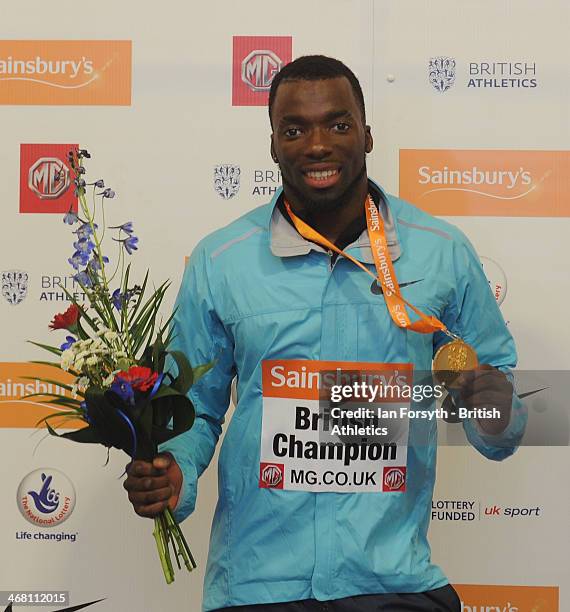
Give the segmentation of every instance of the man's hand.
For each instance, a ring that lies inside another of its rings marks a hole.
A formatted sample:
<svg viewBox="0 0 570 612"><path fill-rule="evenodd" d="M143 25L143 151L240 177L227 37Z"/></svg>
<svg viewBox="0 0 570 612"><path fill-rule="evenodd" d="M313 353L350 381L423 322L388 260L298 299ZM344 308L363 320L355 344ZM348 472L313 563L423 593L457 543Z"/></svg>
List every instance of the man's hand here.
<svg viewBox="0 0 570 612"><path fill-rule="evenodd" d="M127 477L123 485L128 492L129 499L138 515L145 517L154 518L169 506L172 510L177 504L181 489L183 476L179 466L170 454L161 454L154 458L152 463L140 460L132 461L127 470Z"/></svg>
<svg viewBox="0 0 570 612"><path fill-rule="evenodd" d="M510 420L512 402L513 386L503 373L492 366L487 364L482 364L473 370L462 373L456 383L459 387L461 395L461 405L469 409L484 409L489 410L495 408L500 412L500 418L477 418L477 422L483 431L488 434L499 434L504 431Z"/></svg>

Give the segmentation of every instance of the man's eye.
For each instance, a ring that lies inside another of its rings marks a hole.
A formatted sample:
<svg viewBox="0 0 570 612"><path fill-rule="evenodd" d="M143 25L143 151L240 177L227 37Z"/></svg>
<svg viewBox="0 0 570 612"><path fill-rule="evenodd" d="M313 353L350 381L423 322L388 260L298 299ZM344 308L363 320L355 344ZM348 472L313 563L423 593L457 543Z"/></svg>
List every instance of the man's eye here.
<svg viewBox="0 0 570 612"><path fill-rule="evenodd" d="M334 129L339 132L346 132L350 129L350 125L344 122L339 122L334 125Z"/></svg>
<svg viewBox="0 0 570 612"><path fill-rule="evenodd" d="M286 137L294 137L299 135L300 133L300 129L295 127L296 128L290 128L286 129L284 133Z"/></svg>

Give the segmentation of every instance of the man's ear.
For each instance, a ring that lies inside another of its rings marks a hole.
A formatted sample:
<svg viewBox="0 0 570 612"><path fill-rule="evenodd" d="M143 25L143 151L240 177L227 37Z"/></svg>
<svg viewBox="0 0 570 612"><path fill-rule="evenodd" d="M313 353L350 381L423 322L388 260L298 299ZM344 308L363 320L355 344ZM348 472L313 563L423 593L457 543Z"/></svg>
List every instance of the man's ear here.
<svg viewBox="0 0 570 612"><path fill-rule="evenodd" d="M273 133L271 136L270 153L272 158L275 163L279 163L277 156L274 149L273 138Z"/></svg>
<svg viewBox="0 0 570 612"><path fill-rule="evenodd" d="M365 152L367 153L371 153L373 149L373 138L371 132L371 128L368 124L365 127Z"/></svg>

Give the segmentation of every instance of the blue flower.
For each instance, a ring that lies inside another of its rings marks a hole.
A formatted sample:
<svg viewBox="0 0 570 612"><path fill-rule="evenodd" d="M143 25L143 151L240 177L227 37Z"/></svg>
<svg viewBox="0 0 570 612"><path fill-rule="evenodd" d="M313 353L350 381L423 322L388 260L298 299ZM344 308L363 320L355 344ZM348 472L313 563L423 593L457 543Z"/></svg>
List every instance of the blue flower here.
<svg viewBox="0 0 570 612"><path fill-rule="evenodd" d="M90 277L89 276L86 271L82 271L72 277L78 283L86 287L90 287L92 286L92 282Z"/></svg>
<svg viewBox="0 0 570 612"><path fill-rule="evenodd" d="M67 335L69 336L66 336L66 342L63 343L59 348L63 351L69 349L76 341L76 339L72 336Z"/></svg>
<svg viewBox="0 0 570 612"><path fill-rule="evenodd" d="M112 239L123 244L123 246L129 255L131 254L133 250L138 250L137 244L139 239L135 236L130 235L126 238L121 240L117 239Z"/></svg>
<svg viewBox="0 0 570 612"><path fill-rule="evenodd" d="M117 376L111 386L110 389L116 394L124 401L130 403L128 404L134 405L134 391L130 383L119 376Z"/></svg>
<svg viewBox="0 0 570 612"><path fill-rule="evenodd" d="M66 214L64 217L63 222L66 224L72 225L76 223L79 219L76 213L74 212L70 209Z"/></svg>
<svg viewBox="0 0 570 612"><path fill-rule="evenodd" d="M121 230L130 235L133 233L133 225L132 221L129 221L119 226L110 226L109 229L117 229Z"/></svg>
<svg viewBox="0 0 570 612"><path fill-rule="evenodd" d="M111 300L115 308L120 311L122 307L123 299L123 297L121 293L119 288L118 288L113 291L113 292L111 296Z"/></svg>
<svg viewBox="0 0 570 612"><path fill-rule="evenodd" d="M105 198L110 198L108 199L114 198L116 194L112 189L108 188L102 192L96 195L102 195L104 199Z"/></svg>
<svg viewBox="0 0 570 612"><path fill-rule="evenodd" d="M137 250L138 237L132 235L123 241L123 245L125 249L129 255L131 254L133 250Z"/></svg>
<svg viewBox="0 0 570 612"><path fill-rule="evenodd" d="M92 241L87 238L82 238L77 241L73 243L73 247L79 252L89 255L95 247L95 245Z"/></svg>
<svg viewBox="0 0 570 612"><path fill-rule="evenodd" d="M67 259L74 269L79 270L80 267L86 266L89 260L89 254L80 251L76 251L71 258Z"/></svg>
<svg viewBox="0 0 570 612"><path fill-rule="evenodd" d="M102 269L101 268L100 262L98 258L94 256L90 262L89 263L90 268L94 271L98 271ZM106 256L102 256L102 260L104 264L110 263L109 262L109 258Z"/></svg>
<svg viewBox="0 0 570 612"><path fill-rule="evenodd" d="M93 233L93 229L89 223L82 223L82 225L75 231L72 233L76 234L78 239L80 240L84 239L88 239ZM95 223L93 228L97 229L98 227Z"/></svg>

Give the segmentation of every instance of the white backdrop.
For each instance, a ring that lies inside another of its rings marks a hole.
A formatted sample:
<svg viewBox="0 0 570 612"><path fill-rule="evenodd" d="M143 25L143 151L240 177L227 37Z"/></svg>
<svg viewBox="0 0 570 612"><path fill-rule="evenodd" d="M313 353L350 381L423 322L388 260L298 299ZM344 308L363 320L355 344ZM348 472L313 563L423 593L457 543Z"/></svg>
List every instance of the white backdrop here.
<svg viewBox="0 0 570 612"><path fill-rule="evenodd" d="M25 143L80 143L94 154L87 167L92 180L103 177L119 196L109 203L115 223L133 219L141 243L134 264L142 271L149 266L156 281L170 277L177 288L186 257L201 237L269 199L267 191L278 184L269 152L269 125L266 106L232 106L232 44L234 36L292 36L293 57L317 52L340 58L361 78L376 146L369 158L369 173L393 193L399 192L399 152L404 149L483 149L568 151L570 140L567 53L563 52L570 20L565 0L546 2L419 0L398 3L381 0L291 1L281 7L254 0L237 3L166 2L162 4L99 2L86 9L64 0L57 7L36 1L0 7L5 40L132 40L132 105L85 105L13 104L0 106L3 127L0 148L3 239L0 243L0 271L19 269L28 273L28 295L16 306L0 298L2 325L1 362L10 363L45 357L24 341L29 338L54 341L46 327L54 313L65 310L65 302L40 299L50 278L70 274L71 235L60 214L19 213L20 144ZM215 460L201 480L197 512L182 525L200 566L193 575L179 574L173 586L165 586L155 554L151 523L133 515L119 478L127 459L115 451L105 468L106 452L47 439L35 448L42 435L26 428L0 427L1 480L3 487L0 576L0 589L70 590L73 604L106 597L94 610L199 610L208 536L217 492ZM499 604L485 598L486 585L560 586L560 611L570 607L568 447L524 448L502 464L489 463L468 447L443 447L440 453L435 501L472 501L478 517L472 521L434 520L430 532L434 558L454 583L481 585L481 600L464 600L465 606L515 604L516 589ZM479 253L498 262L508 278L508 294L502 309L518 344L521 368L569 370L570 331L564 324L568 297L569 213L567 217L455 216L449 219L467 233ZM17 540L17 533L46 531L25 522L14 500L22 478L39 467L63 470L75 486L77 505L69 519L51 530L76 535L75 541ZM469 62L535 62L537 88L467 88ZM447 92L437 92L428 81L428 60L438 55L456 59L456 80ZM223 163L240 166L240 191L228 200L214 191L214 167ZM485 516L485 507L540 508L539 516ZM6 392L0 402L0 421L22 405ZM568 206L568 187L559 189L560 206ZM11 85L0 72L0 98ZM11 366L4 366L2 383L10 378ZM176 296L174 287L168 297L165 314Z"/></svg>

